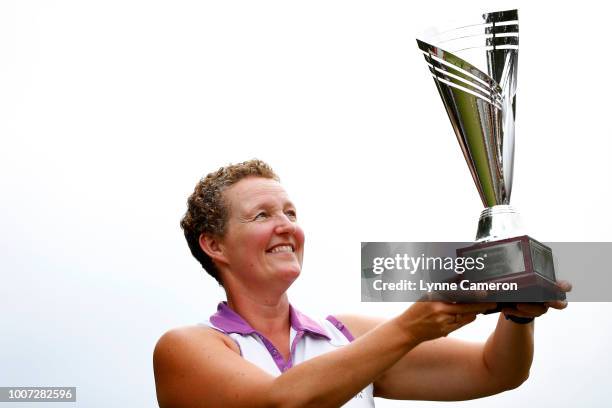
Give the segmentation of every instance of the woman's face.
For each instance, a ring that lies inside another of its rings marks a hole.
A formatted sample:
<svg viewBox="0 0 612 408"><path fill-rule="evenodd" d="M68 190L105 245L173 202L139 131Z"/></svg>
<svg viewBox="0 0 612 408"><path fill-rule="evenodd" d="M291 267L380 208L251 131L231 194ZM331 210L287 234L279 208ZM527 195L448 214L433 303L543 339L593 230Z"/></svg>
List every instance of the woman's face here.
<svg viewBox="0 0 612 408"><path fill-rule="evenodd" d="M287 287L300 275L303 256L304 234L302 229L298 226L296 210L282 186L276 180L257 177L248 177L233 185L223 193L229 209L229 216L226 232L221 242L229 270L233 278L240 279L245 286L267 286L277 283Z"/></svg>

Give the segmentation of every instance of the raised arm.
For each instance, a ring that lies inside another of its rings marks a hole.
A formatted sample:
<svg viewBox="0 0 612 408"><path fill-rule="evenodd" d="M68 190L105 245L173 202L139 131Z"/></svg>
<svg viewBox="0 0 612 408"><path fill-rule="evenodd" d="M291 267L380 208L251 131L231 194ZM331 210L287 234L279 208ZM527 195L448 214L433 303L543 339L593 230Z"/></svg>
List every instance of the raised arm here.
<svg viewBox="0 0 612 408"><path fill-rule="evenodd" d="M421 343L402 357L379 377L375 383L375 396L392 399L431 400L465 400L487 396L515 388L527 379L533 356L533 339L534 323L518 324L505 319L504 313L511 314L521 317L534 317L544 314L549 306L558 309L566 308L567 302L556 301L545 304L518 304L517 309L505 310L501 313L495 330L485 343L473 343L451 338L440 338ZM358 338L383 323L384 320L350 316L337 316L352 332ZM563 282L560 287L565 291L570 291L571 285Z"/></svg>
<svg viewBox="0 0 612 408"><path fill-rule="evenodd" d="M474 399L502 392L519 386L528 376L533 354L533 324L521 325L508 321L501 314L497 327L486 343L474 343L451 338L441 338L420 344L404 356L375 381L375 396L393 399L428 400L448 401ZM351 323L345 323L349 328Z"/></svg>
<svg viewBox="0 0 612 408"><path fill-rule="evenodd" d="M396 363L411 350L422 342L442 336L474 320L476 314L492 307L491 304L474 304L456 305L424 302L415 304L400 316L383 323L361 336L351 344L299 364L277 377L271 376L241 357L237 348L227 337L210 329L197 327L175 330L166 334L159 340L154 353L154 367L158 400L161 408L222 407L339 407Z"/></svg>

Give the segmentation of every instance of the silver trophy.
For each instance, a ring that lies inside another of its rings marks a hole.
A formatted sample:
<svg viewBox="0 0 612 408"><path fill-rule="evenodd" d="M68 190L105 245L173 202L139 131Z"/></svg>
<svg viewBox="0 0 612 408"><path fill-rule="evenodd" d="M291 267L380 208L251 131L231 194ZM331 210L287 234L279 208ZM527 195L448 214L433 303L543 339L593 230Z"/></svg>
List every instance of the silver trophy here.
<svg viewBox="0 0 612 408"><path fill-rule="evenodd" d="M550 248L523 233L519 214L510 205L513 175L519 29L517 9L483 14L482 20L456 28L433 33L416 41L428 65L485 208L480 215L476 236L476 244L456 251L458 256L473 257L483 256L487 259L485 270L465 277L473 281L516 282L521 290L514 293L493 294L494 300L511 301L544 301L565 297L557 290L552 252ZM466 62L469 57L474 63Z"/></svg>

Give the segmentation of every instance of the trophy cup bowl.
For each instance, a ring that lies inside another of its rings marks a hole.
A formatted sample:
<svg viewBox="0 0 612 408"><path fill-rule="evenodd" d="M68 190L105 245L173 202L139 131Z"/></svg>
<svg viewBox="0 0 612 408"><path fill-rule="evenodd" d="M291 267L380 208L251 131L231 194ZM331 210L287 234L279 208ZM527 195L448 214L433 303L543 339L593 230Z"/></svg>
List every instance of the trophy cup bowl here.
<svg viewBox="0 0 612 408"><path fill-rule="evenodd" d="M467 272L461 278L476 282L516 282L519 290L511 292L497 292L482 300L511 303L518 302L540 302L565 298L565 294L557 288L551 248L524 234L519 214L510 204L513 176L519 26L517 9L483 14L481 21L438 33L425 40L417 39L418 46L425 58L484 206L478 224L475 244L457 250L457 256L476 258L480 256L486 258L484 270ZM481 69L466 60L464 56L472 56L480 62Z"/></svg>

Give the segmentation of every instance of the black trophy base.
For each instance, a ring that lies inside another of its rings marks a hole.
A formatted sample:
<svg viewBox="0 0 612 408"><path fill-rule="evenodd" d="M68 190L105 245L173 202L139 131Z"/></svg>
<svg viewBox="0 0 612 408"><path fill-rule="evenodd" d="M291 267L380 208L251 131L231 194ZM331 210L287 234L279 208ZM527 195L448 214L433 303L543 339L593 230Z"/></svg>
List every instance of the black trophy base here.
<svg viewBox="0 0 612 408"><path fill-rule="evenodd" d="M462 274L461 279L466 279L472 282L489 283L494 285L485 285L495 289L487 289L486 297L478 298L479 301L504 302L508 308L513 303L529 303L544 302L556 300L565 300L566 296L557 286L552 252L550 248L528 236L524 235L511 238L474 244L468 247L457 249L457 256L467 258L481 258L485 267L481 270L472 270Z"/></svg>

